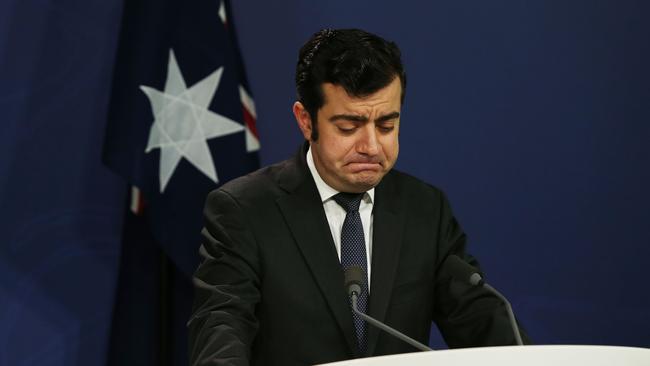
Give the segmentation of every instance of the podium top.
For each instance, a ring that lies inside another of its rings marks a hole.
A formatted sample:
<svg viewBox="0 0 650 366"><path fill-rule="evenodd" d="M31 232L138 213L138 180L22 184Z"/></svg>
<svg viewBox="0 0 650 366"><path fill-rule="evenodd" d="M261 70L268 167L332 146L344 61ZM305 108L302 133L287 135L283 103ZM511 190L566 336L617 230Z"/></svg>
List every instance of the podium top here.
<svg viewBox="0 0 650 366"><path fill-rule="evenodd" d="M542 366L552 365L557 366L580 365L591 366L650 366L650 349L645 348L610 346L554 345L541 345L537 346L512 346L457 349L403 354L351 360L325 364L329 366L370 366L413 365L464 366L474 364L484 366L507 366L511 365Z"/></svg>

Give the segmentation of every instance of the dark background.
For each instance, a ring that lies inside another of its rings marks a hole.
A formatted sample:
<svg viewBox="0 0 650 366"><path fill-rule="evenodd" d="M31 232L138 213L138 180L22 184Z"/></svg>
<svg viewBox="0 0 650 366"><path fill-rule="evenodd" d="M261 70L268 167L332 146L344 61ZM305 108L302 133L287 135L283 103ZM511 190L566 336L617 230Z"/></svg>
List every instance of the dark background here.
<svg viewBox="0 0 650 366"><path fill-rule="evenodd" d="M361 27L399 43L409 78L401 126L401 152L397 167L442 188L449 195L453 208L470 239L470 251L480 259L491 283L507 295L530 336L539 344L600 344L650 347L650 298L646 265L650 252L650 70L650 4L642 1L453 1L445 2L341 1L263 1L241 0L232 2L239 40L257 108L263 165L289 157L302 141L290 111L294 98L293 75L298 47L314 32L323 27ZM122 7L122 1L90 0L83 1L7 0L0 2L0 231L0 365L105 365L119 254L125 187L124 182L101 164L101 152Z"/></svg>

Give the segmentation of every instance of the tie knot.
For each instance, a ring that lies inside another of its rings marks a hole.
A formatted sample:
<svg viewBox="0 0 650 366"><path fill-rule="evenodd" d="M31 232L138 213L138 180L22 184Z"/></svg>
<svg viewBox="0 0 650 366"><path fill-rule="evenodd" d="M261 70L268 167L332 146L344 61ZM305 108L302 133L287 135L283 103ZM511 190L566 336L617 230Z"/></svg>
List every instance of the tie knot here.
<svg viewBox="0 0 650 366"><path fill-rule="evenodd" d="M365 193L346 193L343 192L336 194L333 198L338 204L348 212L353 212L358 211L360 204L362 198Z"/></svg>

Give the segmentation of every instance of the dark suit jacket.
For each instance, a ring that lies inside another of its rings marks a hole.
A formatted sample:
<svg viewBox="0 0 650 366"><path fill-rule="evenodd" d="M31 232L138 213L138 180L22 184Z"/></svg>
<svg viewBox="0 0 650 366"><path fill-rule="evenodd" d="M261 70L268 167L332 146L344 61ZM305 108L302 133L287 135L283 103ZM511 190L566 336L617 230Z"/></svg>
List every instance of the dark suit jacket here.
<svg viewBox="0 0 650 366"><path fill-rule="evenodd" d="M229 183L209 195L205 208L205 225L200 253L204 259L194 277L196 293L193 315L189 323L191 365L298 365L322 363L364 356L358 354L353 323L341 267L318 192L307 166L304 147L295 158L263 169ZM452 281L440 266L448 255L455 254L472 261L465 253L465 236L452 214L448 203L441 191L408 175L393 170L387 174L376 188L374 205L372 262L369 315L383 321L423 343L427 343L432 321L436 323L450 347L461 347L514 344L504 307L498 300L483 290ZM368 356L416 351L412 347L370 326L368 332Z"/></svg>

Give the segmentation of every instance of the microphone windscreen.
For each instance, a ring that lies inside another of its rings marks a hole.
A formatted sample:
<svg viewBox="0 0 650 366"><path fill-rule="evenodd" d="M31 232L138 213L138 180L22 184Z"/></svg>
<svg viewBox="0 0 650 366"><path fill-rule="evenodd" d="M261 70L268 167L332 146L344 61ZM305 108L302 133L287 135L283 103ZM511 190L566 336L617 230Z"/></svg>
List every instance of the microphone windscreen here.
<svg viewBox="0 0 650 366"><path fill-rule="evenodd" d="M478 285L482 284L482 278L479 273L477 269L466 262L456 255L450 255L445 261L443 265L448 273L454 278L460 281L474 285Z"/></svg>
<svg viewBox="0 0 650 366"><path fill-rule="evenodd" d="M344 285L347 292L352 285L356 285L360 286L364 283L366 276L365 271L359 266L350 266L344 270Z"/></svg>

